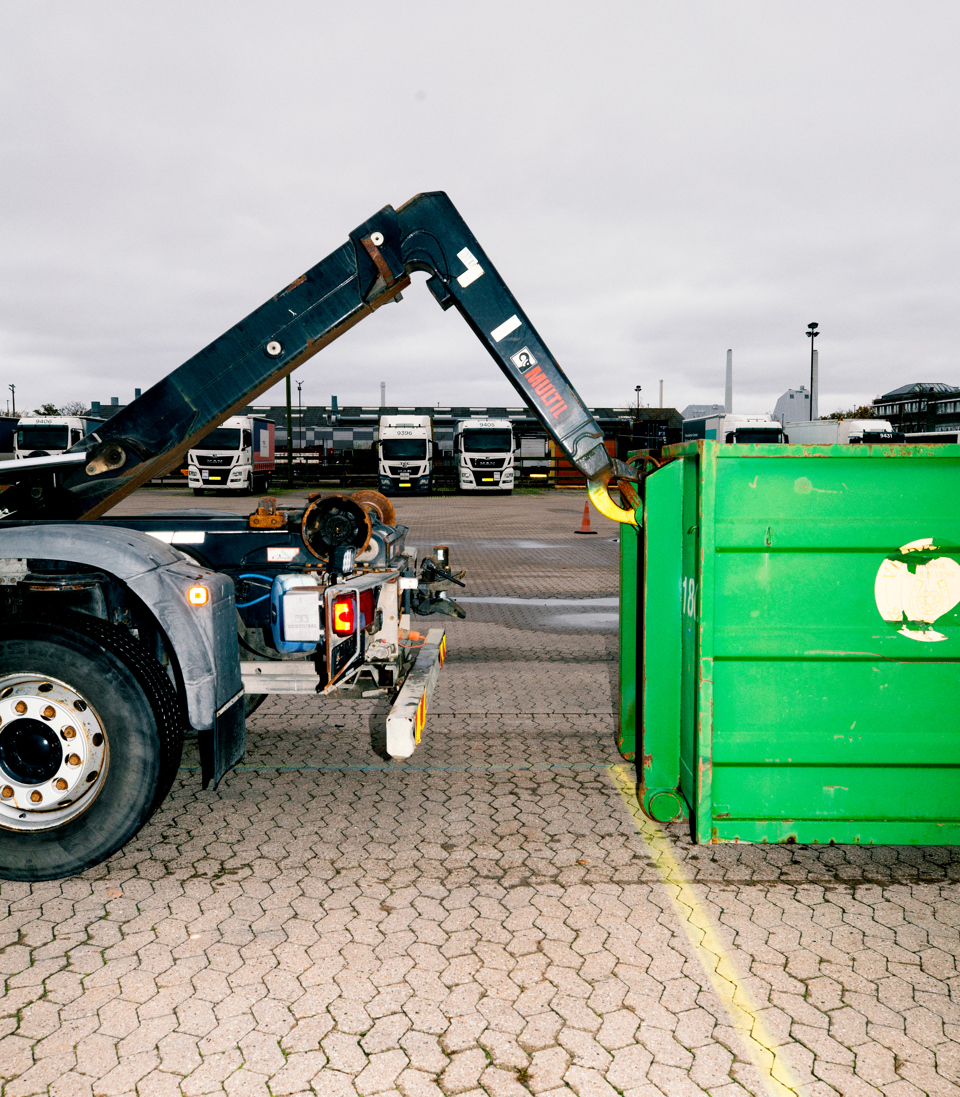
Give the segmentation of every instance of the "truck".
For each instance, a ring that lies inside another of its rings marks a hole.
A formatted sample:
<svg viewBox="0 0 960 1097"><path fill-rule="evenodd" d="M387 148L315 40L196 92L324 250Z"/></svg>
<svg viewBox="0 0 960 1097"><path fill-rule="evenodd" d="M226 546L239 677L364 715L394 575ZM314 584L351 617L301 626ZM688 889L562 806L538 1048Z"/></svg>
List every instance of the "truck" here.
<svg viewBox="0 0 960 1097"><path fill-rule="evenodd" d="M13 453L15 459L45 457L63 453L101 425L106 420L93 416L45 416L21 416L13 436Z"/></svg>
<svg viewBox="0 0 960 1097"><path fill-rule="evenodd" d="M188 483L195 495L200 496L210 489L247 494L267 492L275 467L275 426L273 421L254 416L231 416L187 452Z"/></svg>
<svg viewBox="0 0 960 1097"><path fill-rule="evenodd" d="M880 419L821 419L787 423L783 427L787 442L794 444L810 445L835 444L857 444L902 442L906 439L902 433L895 431L889 421Z"/></svg>
<svg viewBox="0 0 960 1097"><path fill-rule="evenodd" d="M784 431L779 422L767 414L740 414L726 413L685 420L682 425L682 441L710 439L723 443L782 443L784 439Z"/></svg>
<svg viewBox="0 0 960 1097"><path fill-rule="evenodd" d="M458 491L492 491L511 494L515 480L514 456L517 445L509 419L468 419L456 421L454 437L454 450L458 471Z"/></svg>
<svg viewBox="0 0 960 1097"><path fill-rule="evenodd" d="M636 468L607 455L601 430L447 195L428 191L399 207L386 206L356 228L345 243L63 453L0 464L0 877L24 881L62 878L103 862L131 839L165 798L177 771L185 735L197 738L202 787L217 786L245 753L247 716L270 693L389 698L385 747L392 757L409 757L423 737L430 699L447 651L445 629L413 630L414 616L464 615L451 594L462 581L444 550L422 553L409 545L389 499L376 492L310 497L305 506L283 507L267 496L247 515L196 510L114 517L111 508L147 481L178 465L206 436L361 320L400 298L415 272L427 272L426 286L441 308L459 312L553 439L587 479L589 497L601 512L616 521L637 524Z"/></svg>
<svg viewBox="0 0 960 1097"><path fill-rule="evenodd" d="M16 427L19 420L17 416L0 413L0 461L14 459L14 436L16 432Z"/></svg>
<svg viewBox="0 0 960 1097"><path fill-rule="evenodd" d="M379 420L378 441L378 479L380 491L386 495L398 493L429 493L432 486L433 462L433 443L432 420L430 416L403 415L382 415Z"/></svg>

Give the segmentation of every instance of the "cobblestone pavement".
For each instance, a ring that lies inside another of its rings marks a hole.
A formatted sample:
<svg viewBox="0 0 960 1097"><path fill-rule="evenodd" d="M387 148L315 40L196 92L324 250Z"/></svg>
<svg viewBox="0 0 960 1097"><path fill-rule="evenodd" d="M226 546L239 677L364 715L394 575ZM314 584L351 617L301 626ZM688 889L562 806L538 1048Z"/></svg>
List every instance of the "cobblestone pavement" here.
<svg viewBox="0 0 960 1097"><path fill-rule="evenodd" d="M441 498L400 501L414 544L446 543L470 576L470 619L450 624L450 657L433 702L425 741L408 762L391 762L382 752L383 711L364 703L271 699L252 718L246 761L214 791L201 792L193 749L168 801L133 843L102 867L64 882L0 885L0 1074L3 1094L244 1094L560 1096L741 1094L960 1095L960 849L691 845L682 828L658 827L637 817L630 773L614 750L616 528L593 515L598 537L577 537L583 496L545 493L502 500ZM144 493L126 507L184 506L175 493Z"/></svg>

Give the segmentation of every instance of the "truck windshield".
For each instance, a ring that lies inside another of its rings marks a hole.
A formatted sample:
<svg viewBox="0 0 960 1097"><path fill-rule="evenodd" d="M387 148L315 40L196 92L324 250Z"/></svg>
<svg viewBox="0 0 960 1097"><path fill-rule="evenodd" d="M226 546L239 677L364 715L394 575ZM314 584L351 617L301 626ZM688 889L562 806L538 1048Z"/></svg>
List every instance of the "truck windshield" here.
<svg viewBox="0 0 960 1097"><path fill-rule="evenodd" d="M384 459L389 460L424 460L426 456L426 439L387 439L381 441L381 452Z"/></svg>
<svg viewBox="0 0 960 1097"><path fill-rule="evenodd" d="M462 448L464 452L475 453L510 453L512 446L512 432L504 429L490 430L469 430L462 431Z"/></svg>
<svg viewBox="0 0 960 1097"><path fill-rule="evenodd" d="M739 428L734 432L727 435L727 441L741 443L779 443L783 441L781 429L757 428Z"/></svg>
<svg viewBox="0 0 960 1097"><path fill-rule="evenodd" d="M65 449L68 445L68 427L57 425L36 425L18 429L17 434L17 446L18 450L53 449Z"/></svg>
<svg viewBox="0 0 960 1097"><path fill-rule="evenodd" d="M217 428L211 432L192 448L199 450L238 450L240 446L241 431L237 428Z"/></svg>

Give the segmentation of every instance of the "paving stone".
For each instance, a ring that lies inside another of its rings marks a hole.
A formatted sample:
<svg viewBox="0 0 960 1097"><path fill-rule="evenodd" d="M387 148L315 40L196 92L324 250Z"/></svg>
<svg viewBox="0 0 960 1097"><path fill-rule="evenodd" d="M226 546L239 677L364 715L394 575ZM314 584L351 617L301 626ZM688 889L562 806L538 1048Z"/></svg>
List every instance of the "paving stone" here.
<svg viewBox="0 0 960 1097"><path fill-rule="evenodd" d="M440 1076L440 1086L445 1094L460 1094L474 1089L477 1085L481 1075L488 1065L488 1059L486 1054L480 1047L454 1054Z"/></svg>
<svg viewBox="0 0 960 1097"><path fill-rule="evenodd" d="M380 1052L370 1057L367 1064L355 1079L356 1091L362 1095L382 1093L392 1088L397 1076L408 1066L408 1058L401 1050Z"/></svg>

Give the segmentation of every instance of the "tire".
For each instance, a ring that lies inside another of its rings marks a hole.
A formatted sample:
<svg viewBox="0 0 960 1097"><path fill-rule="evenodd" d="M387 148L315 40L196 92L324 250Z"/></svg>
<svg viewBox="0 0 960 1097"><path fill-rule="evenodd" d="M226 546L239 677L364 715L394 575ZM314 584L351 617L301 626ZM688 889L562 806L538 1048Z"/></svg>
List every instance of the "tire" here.
<svg viewBox="0 0 960 1097"><path fill-rule="evenodd" d="M183 722L175 689L157 661L126 631L85 615L64 614L56 619L3 622L0 654L0 878L31 882L66 877L93 867L115 853L139 831L165 797L177 772L183 743ZM40 796L52 806L34 808L29 800Z"/></svg>

